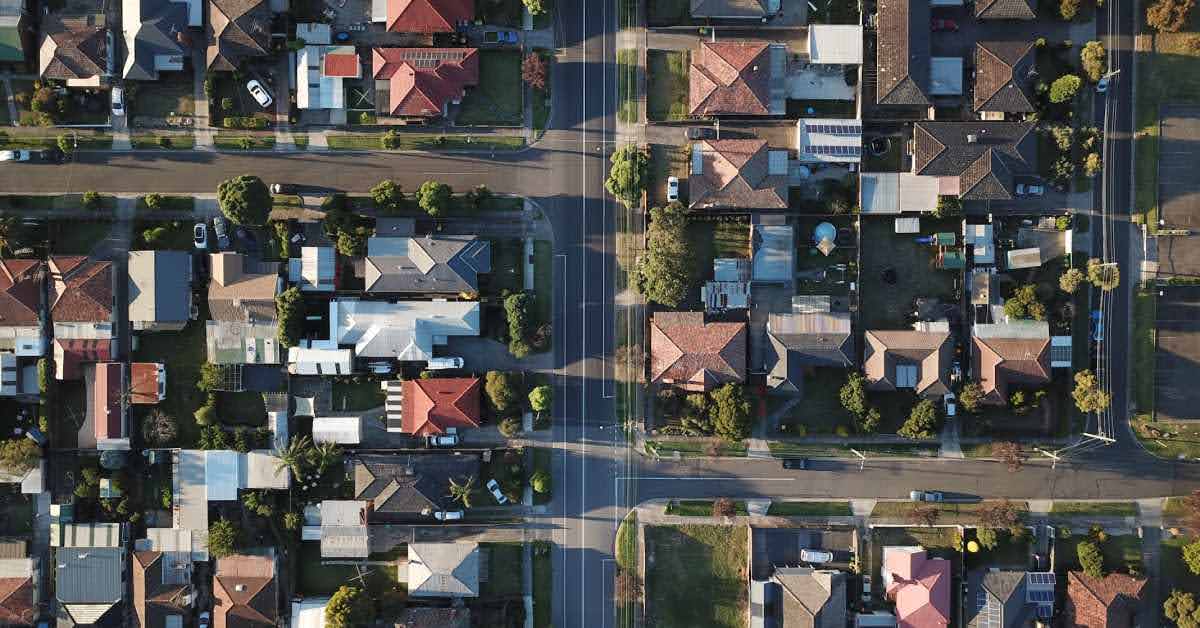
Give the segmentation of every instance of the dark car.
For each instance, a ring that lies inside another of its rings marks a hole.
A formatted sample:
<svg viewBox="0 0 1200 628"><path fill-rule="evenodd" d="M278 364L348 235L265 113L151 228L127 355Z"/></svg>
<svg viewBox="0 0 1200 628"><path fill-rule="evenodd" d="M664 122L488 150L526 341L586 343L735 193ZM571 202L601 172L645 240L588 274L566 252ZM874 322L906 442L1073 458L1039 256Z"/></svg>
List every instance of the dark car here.
<svg viewBox="0 0 1200 628"><path fill-rule="evenodd" d="M933 18L931 22L931 30L935 32L944 31L958 31L959 29L958 25L953 19L941 18Z"/></svg>
<svg viewBox="0 0 1200 628"><path fill-rule="evenodd" d="M781 463L783 468L788 469L804 470L808 468L808 460L805 458L784 458Z"/></svg>
<svg viewBox="0 0 1200 628"><path fill-rule="evenodd" d="M716 132L714 128L710 127L687 127L685 130L685 138L689 140L711 139L716 137Z"/></svg>

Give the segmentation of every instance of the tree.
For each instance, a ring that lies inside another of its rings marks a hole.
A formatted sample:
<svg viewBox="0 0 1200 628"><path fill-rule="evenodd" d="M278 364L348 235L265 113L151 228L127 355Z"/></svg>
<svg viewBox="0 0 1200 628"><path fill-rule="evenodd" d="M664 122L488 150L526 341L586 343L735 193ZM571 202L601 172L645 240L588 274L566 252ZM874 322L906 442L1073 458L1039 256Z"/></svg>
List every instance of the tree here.
<svg viewBox="0 0 1200 628"><path fill-rule="evenodd" d="M1104 578L1104 569L1103 556L1099 547L1094 541L1088 540L1078 542L1076 546L1076 552L1079 563L1083 572L1090 577L1095 578Z"/></svg>
<svg viewBox="0 0 1200 628"><path fill-rule="evenodd" d="M960 388L958 396L959 405L965 410L972 413L977 412L984 398L982 387L978 381L969 381Z"/></svg>
<svg viewBox="0 0 1200 628"><path fill-rule="evenodd" d="M1051 176L1054 181L1064 185L1069 182L1074 175L1075 169L1075 164L1068 155L1063 155L1054 161L1051 167Z"/></svg>
<svg viewBox="0 0 1200 628"><path fill-rule="evenodd" d="M352 628L369 625L374 619L372 599L359 588L342 584L330 598L325 608L325 625L329 628Z"/></svg>
<svg viewBox="0 0 1200 628"><path fill-rule="evenodd" d="M283 514L283 524L285 529L290 530L297 530L303 525L303 518L299 513L293 512L288 512Z"/></svg>
<svg viewBox="0 0 1200 628"><path fill-rule="evenodd" d="M404 197L401 185L390 179L382 181L370 189L370 195L377 208L390 211L396 211L402 209Z"/></svg>
<svg viewBox="0 0 1200 628"><path fill-rule="evenodd" d="M1051 137L1052 136L1059 151L1065 153L1070 153L1074 139L1074 134L1072 128L1066 125L1056 125L1050 128Z"/></svg>
<svg viewBox="0 0 1200 628"><path fill-rule="evenodd" d="M546 64L541 55L536 52L530 52L524 58L522 64L522 78L525 83L531 87L538 90L544 90L546 86L547 69Z"/></svg>
<svg viewBox="0 0 1200 628"><path fill-rule="evenodd" d="M983 527L1005 530L1014 536L1020 535L1024 530L1020 513L1015 505L1006 499L998 502L986 503L978 512L980 523Z"/></svg>
<svg viewBox="0 0 1200 628"><path fill-rule="evenodd" d="M1070 268L1061 275L1059 279L1059 286L1061 290L1070 294L1074 294L1078 289L1085 279L1083 271L1077 268Z"/></svg>
<svg viewBox="0 0 1200 628"><path fill-rule="evenodd" d="M149 193L144 198L144 202L147 208L154 210L161 209L164 203L164 198L161 194L155 193Z"/></svg>
<svg viewBox="0 0 1200 628"><path fill-rule="evenodd" d="M1081 50L1081 61L1082 67L1085 73L1091 81L1096 82L1102 78L1105 72L1106 51L1103 45L1100 41L1088 41Z"/></svg>
<svg viewBox="0 0 1200 628"><path fill-rule="evenodd" d="M21 437L3 441L0 445L0 468L14 475L22 475L35 467L41 459L41 451L36 442L28 438Z"/></svg>
<svg viewBox="0 0 1200 628"><path fill-rule="evenodd" d="M531 15L540 15L546 12L544 0L521 0Z"/></svg>
<svg viewBox="0 0 1200 628"><path fill-rule="evenodd" d="M486 205L494 196L493 192L485 185L479 184L467 192L466 196L471 206L476 210L483 209Z"/></svg>
<svg viewBox="0 0 1200 628"><path fill-rule="evenodd" d="M508 438L512 438L522 431L522 422L518 419L514 417L507 417L498 424L498 429L503 437Z"/></svg>
<svg viewBox="0 0 1200 628"><path fill-rule="evenodd" d="M553 403L553 389L548 385L541 385L534 388L528 395L531 409L538 413L549 410Z"/></svg>
<svg viewBox="0 0 1200 628"><path fill-rule="evenodd" d="M274 511L269 496L263 491L248 491L243 494L243 506L250 511L263 517L270 517Z"/></svg>
<svg viewBox="0 0 1200 628"><path fill-rule="evenodd" d="M336 250L342 255L348 257L360 257L366 253L367 241L372 234L370 228L364 226L360 226L350 230L343 230L339 232L336 242Z"/></svg>
<svg viewBox="0 0 1200 628"><path fill-rule="evenodd" d="M101 200L100 196L97 192L89 190L83 193L81 199L81 203L84 208L92 211L99 209Z"/></svg>
<svg viewBox="0 0 1200 628"><path fill-rule="evenodd" d="M872 434L877 431L882 421L881 413L877 408L871 407L863 415L856 417L856 426L859 432L865 434Z"/></svg>
<svg viewBox="0 0 1200 628"><path fill-rule="evenodd" d="M74 146L74 144L71 138L64 134L59 134L56 139L56 145L61 152L68 155L72 153Z"/></svg>
<svg viewBox="0 0 1200 628"><path fill-rule="evenodd" d="M1200 538L1193 540L1183 547L1183 557L1185 563L1193 574L1200 575Z"/></svg>
<svg viewBox="0 0 1200 628"><path fill-rule="evenodd" d="M216 420L216 410L214 406L206 404L197 409L194 413L194 419L198 425L205 426L211 425Z"/></svg>
<svg viewBox="0 0 1200 628"><path fill-rule="evenodd" d="M453 477L449 481L449 489L451 500L460 502L464 508L469 509L472 505L473 494L475 489L476 479L474 476L470 476L462 482L456 481Z"/></svg>
<svg viewBox="0 0 1200 628"><path fill-rule="evenodd" d="M1038 298L1036 284L1028 284L1017 288L1004 304L1004 312L1009 318L1020 319L1045 320L1046 314L1045 307Z"/></svg>
<svg viewBox="0 0 1200 628"><path fill-rule="evenodd" d="M1058 77L1050 86L1050 102L1058 104L1070 101L1075 97L1082 85L1082 80L1078 76L1069 74Z"/></svg>
<svg viewBox="0 0 1200 628"><path fill-rule="evenodd" d="M1105 409L1110 405L1111 397L1109 393L1100 389L1097 378L1091 370L1084 370L1074 374L1075 386L1072 392L1072 396L1078 409L1086 413L1099 412Z"/></svg>
<svg viewBox="0 0 1200 628"><path fill-rule="evenodd" d="M322 475L331 467L342 459L343 455L342 449L337 443L331 442L322 442L309 449L308 454L308 462L315 467L318 475Z"/></svg>
<svg viewBox="0 0 1200 628"><path fill-rule="evenodd" d="M673 203L663 208L652 208L650 214L651 221L647 229L646 238L647 247L645 253L639 257L635 277L635 287L648 300L670 307L677 307L685 298L693 283L694 273L694 255L692 245L687 233L688 218L686 209L680 203Z"/></svg>
<svg viewBox="0 0 1200 628"><path fill-rule="evenodd" d="M232 521L225 519L218 519L210 524L208 536L208 549L211 556L218 559L234 554L239 544L239 531Z"/></svg>
<svg viewBox="0 0 1200 628"><path fill-rule="evenodd" d="M533 490L540 494L544 494L549 493L552 489L552 476L544 469L539 469L530 476L530 485Z"/></svg>
<svg viewBox="0 0 1200 628"><path fill-rule="evenodd" d="M446 184L431 180L427 180L417 189L417 198L419 207L432 217L440 217L449 211L452 195L451 188Z"/></svg>
<svg viewBox="0 0 1200 628"><path fill-rule="evenodd" d="M983 548L987 550L992 550L999 544L999 535L997 530L993 528L981 527L976 529L976 539Z"/></svg>
<svg viewBox="0 0 1200 628"><path fill-rule="evenodd" d="M1149 26L1163 32L1179 32L1188 24L1190 10L1195 6L1195 0L1158 0L1146 9L1146 21Z"/></svg>
<svg viewBox="0 0 1200 628"><path fill-rule="evenodd" d="M292 437L287 446L277 452L277 460L275 464L275 472L280 473L286 469L291 471L294 477L298 480L304 476L305 465L309 460L312 443L311 438L307 435L298 435Z"/></svg>
<svg viewBox="0 0 1200 628"><path fill-rule="evenodd" d="M631 208L639 203L644 189L649 161L647 154L634 145L630 144L617 149L610 157L611 166L609 174L605 182L605 189L627 207Z"/></svg>
<svg viewBox="0 0 1200 628"><path fill-rule="evenodd" d="M1072 20L1078 13L1081 4L1081 0L1060 0L1059 10L1061 17L1065 20Z"/></svg>
<svg viewBox="0 0 1200 628"><path fill-rule="evenodd" d="M1110 291L1116 288L1120 282L1120 277L1119 268L1116 263L1104 263L1102 260L1095 258L1088 259L1087 270L1088 281L1098 288L1105 291Z"/></svg>
<svg viewBox="0 0 1200 628"><path fill-rule="evenodd" d="M745 398L744 389L740 384L728 383L711 392L712 404L711 415L715 434L728 441L736 441L746 438L749 432L751 403Z"/></svg>
<svg viewBox="0 0 1200 628"><path fill-rule="evenodd" d="M730 498L722 497L713 501L712 506L712 516L717 517L733 517L736 513L736 507L734 503Z"/></svg>
<svg viewBox="0 0 1200 628"><path fill-rule="evenodd" d="M856 416L860 416L864 414L867 409L865 389L865 377L861 374L857 372L851 372L848 377L846 382L839 391L839 398L842 405L845 409Z"/></svg>
<svg viewBox="0 0 1200 628"><path fill-rule="evenodd" d="M160 408L153 408L143 420L143 436L147 445L154 447L162 447L172 443L178 434L178 426L174 417Z"/></svg>
<svg viewBox="0 0 1200 628"><path fill-rule="evenodd" d="M1102 162L1099 154L1095 152L1091 152L1085 157L1083 167L1085 175L1089 177L1093 177L1099 174L1102 170Z"/></svg>
<svg viewBox="0 0 1200 628"><path fill-rule="evenodd" d="M524 292L520 292L509 295L504 301L504 307L509 330L509 351L516 357L521 358L528 354L529 348L525 341L530 325L529 309L531 305L531 298L529 294Z"/></svg>
<svg viewBox="0 0 1200 628"><path fill-rule="evenodd" d="M277 315L278 329L277 338L280 344L285 347L291 347L297 344L302 333L303 313L303 296L298 287L292 286L275 297L275 302Z"/></svg>
<svg viewBox="0 0 1200 628"><path fill-rule="evenodd" d="M200 372L200 376L195 386L203 392L210 393L216 391L220 388L222 380L221 371L216 365L207 362L201 365Z"/></svg>
<svg viewBox="0 0 1200 628"><path fill-rule="evenodd" d="M1004 463L1010 473L1020 470L1023 464L1023 458L1021 453L1020 446L1016 443L1008 441L1002 441L992 445L992 452L995 457Z"/></svg>
<svg viewBox="0 0 1200 628"><path fill-rule="evenodd" d="M941 512L937 506L929 504L914 504L909 512L909 517L910 521L926 526L931 527L935 525L940 516Z"/></svg>
<svg viewBox="0 0 1200 628"><path fill-rule="evenodd" d="M961 214L962 208L962 201L958 196L950 195L940 195L932 215L938 218L942 218Z"/></svg>
<svg viewBox="0 0 1200 628"><path fill-rule="evenodd" d="M268 187L259 177L251 175L242 175L221 182L218 187L218 201L221 212L233 223L254 226L260 226L266 223L273 201Z"/></svg>
<svg viewBox="0 0 1200 628"><path fill-rule="evenodd" d="M516 399L517 393L508 373L500 371L488 371L485 376L485 391L492 406L497 413L504 414Z"/></svg>
<svg viewBox="0 0 1200 628"><path fill-rule="evenodd" d="M914 439L935 437L939 420L937 409L932 400L926 399L918 403L912 410L909 417L896 433L901 436Z"/></svg>
<svg viewBox="0 0 1200 628"><path fill-rule="evenodd" d="M1168 598L1163 604L1164 615L1175 623L1178 628L1200 628L1200 608L1197 604L1193 593L1173 588Z"/></svg>

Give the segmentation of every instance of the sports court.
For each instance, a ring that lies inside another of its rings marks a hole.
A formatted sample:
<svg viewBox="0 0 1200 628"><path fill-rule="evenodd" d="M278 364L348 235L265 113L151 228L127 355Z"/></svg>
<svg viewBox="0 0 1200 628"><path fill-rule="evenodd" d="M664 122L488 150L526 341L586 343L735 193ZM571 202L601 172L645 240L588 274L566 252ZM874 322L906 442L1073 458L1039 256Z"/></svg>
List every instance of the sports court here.
<svg viewBox="0 0 1200 628"><path fill-rule="evenodd" d="M1155 405L1158 418L1169 420L1200 419L1200 286L1167 286L1159 288L1161 295L1157 300L1157 341L1155 359Z"/></svg>

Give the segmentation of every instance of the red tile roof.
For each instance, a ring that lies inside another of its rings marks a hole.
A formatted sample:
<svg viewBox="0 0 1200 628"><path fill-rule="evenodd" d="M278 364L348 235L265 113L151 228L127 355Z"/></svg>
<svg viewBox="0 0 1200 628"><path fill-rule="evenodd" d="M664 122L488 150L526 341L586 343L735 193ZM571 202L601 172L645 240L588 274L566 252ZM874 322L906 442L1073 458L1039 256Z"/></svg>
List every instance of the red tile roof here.
<svg viewBox="0 0 1200 628"><path fill-rule="evenodd" d="M158 363L131 363L131 380L130 387L131 403L138 404L157 404L160 400L158 394L160 369L163 369L163 365ZM166 371L161 371L164 377Z"/></svg>
<svg viewBox="0 0 1200 628"><path fill-rule="evenodd" d="M435 378L419 380L405 380L402 389L402 432L419 436L444 434L449 427L468 428L478 427L480 422L480 380L476 378Z"/></svg>
<svg viewBox="0 0 1200 628"><path fill-rule="evenodd" d="M702 42L690 69L689 108L691 114L700 116L730 114L755 115L769 115L769 87L770 77L769 46L766 42L744 41L728 41L724 42Z"/></svg>
<svg viewBox="0 0 1200 628"><path fill-rule="evenodd" d="M94 261L82 256L61 256L49 258L48 263L53 282L50 289L51 318L55 322L109 322L111 318L112 297L111 263L106 261Z"/></svg>
<svg viewBox="0 0 1200 628"><path fill-rule="evenodd" d="M420 33L453 32L458 23L474 21L474 0L387 0L387 30L394 32Z"/></svg>
<svg viewBox="0 0 1200 628"><path fill-rule="evenodd" d="M80 379L81 375L80 365L84 363L104 362L111 359L110 339L55 339L53 344L56 371L55 375L56 379L68 381Z"/></svg>
<svg viewBox="0 0 1200 628"><path fill-rule="evenodd" d="M475 48L374 48L373 53L373 79L388 81L388 110L393 116L436 117L442 115L446 104L465 97L465 88L479 85L479 53Z"/></svg>
<svg viewBox="0 0 1200 628"><path fill-rule="evenodd" d="M925 551L909 552L896 551L888 553L884 570L891 573L891 583L886 590L886 596L896 603L897 628L943 628L948 626L951 605L950 592L951 569L949 561L941 558L929 558Z"/></svg>
<svg viewBox="0 0 1200 628"><path fill-rule="evenodd" d="M0 578L0 625L31 625L37 616L33 598L33 582L31 577L13 577L11 578Z"/></svg>
<svg viewBox="0 0 1200 628"><path fill-rule="evenodd" d="M41 282L39 278L39 271L42 267L42 261L36 260L13 259L15 260L0 260L0 326L20 326L38 324L38 311L41 300Z"/></svg>
<svg viewBox="0 0 1200 628"><path fill-rule="evenodd" d="M1112 573L1103 578L1092 578L1081 572L1068 572L1067 601L1068 624L1081 628L1127 628L1133 625L1133 620L1147 582L1145 579L1137 579L1124 574Z"/></svg>
<svg viewBox="0 0 1200 628"><path fill-rule="evenodd" d="M358 55L354 53L352 47L345 47L350 52L337 52L327 51L324 57L323 62L322 75L329 77L358 78L361 70Z"/></svg>
<svg viewBox="0 0 1200 628"><path fill-rule="evenodd" d="M978 377L985 395L985 402L1004 405L1009 400L1009 384L1037 385L1048 383L1051 377L1050 358L1050 338L983 338L975 336L973 340L975 347L972 370Z"/></svg>
<svg viewBox="0 0 1200 628"><path fill-rule="evenodd" d="M744 322L705 322L703 312L661 312L654 315L651 324L651 354L650 377L653 382L673 384L687 390L706 391L723 383L746 380L747 328Z"/></svg>
<svg viewBox="0 0 1200 628"><path fill-rule="evenodd" d="M122 366L118 363L107 362L97 364L94 378L92 407L94 427L94 434L97 440L124 438L121 408L122 382Z"/></svg>

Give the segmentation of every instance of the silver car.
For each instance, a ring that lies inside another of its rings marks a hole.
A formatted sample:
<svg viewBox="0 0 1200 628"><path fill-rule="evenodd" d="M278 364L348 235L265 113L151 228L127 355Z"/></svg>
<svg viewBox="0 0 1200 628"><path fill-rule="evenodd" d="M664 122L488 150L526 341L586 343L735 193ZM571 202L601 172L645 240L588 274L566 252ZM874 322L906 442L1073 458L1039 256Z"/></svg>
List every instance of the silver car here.
<svg viewBox="0 0 1200 628"><path fill-rule="evenodd" d="M508 499L501 490L497 481L493 478L486 483L486 487L499 504L503 505L509 503Z"/></svg>
<svg viewBox="0 0 1200 628"><path fill-rule="evenodd" d="M265 89L259 81L254 78L247 82L246 87L257 103L264 108L270 107L273 102L271 95Z"/></svg>

